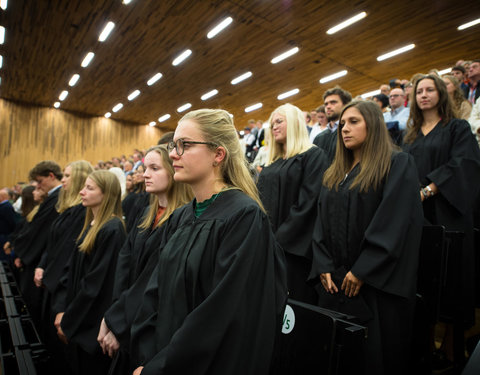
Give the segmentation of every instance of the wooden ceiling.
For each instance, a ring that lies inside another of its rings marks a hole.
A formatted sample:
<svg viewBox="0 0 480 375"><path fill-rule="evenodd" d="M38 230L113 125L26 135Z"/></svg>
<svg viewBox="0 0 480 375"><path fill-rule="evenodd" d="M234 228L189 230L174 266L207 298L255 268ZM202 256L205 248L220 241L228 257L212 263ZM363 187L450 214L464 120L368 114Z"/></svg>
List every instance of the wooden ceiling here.
<svg viewBox="0 0 480 375"><path fill-rule="evenodd" d="M480 0L395 0L391 1L365 0L310 1L296 0L134 0L126 6L119 0L8 0L8 8L0 13L0 24L6 28L5 42L0 47L3 63L0 73L0 98L52 107L62 90L69 90L69 95L61 104L60 109L88 115L102 116L118 102L125 106L111 118L144 125L167 113L172 117L158 126L164 129L174 129L181 115L175 109L188 101L194 109L205 107L226 109L233 114L237 128L242 129L250 118L266 120L273 109L287 101L307 111L321 104L324 90L337 84L350 91L354 96L377 89L392 78L410 78L414 73L450 67L459 59L480 58L480 25L461 31L456 27L480 16ZM352 26L333 35L326 35L327 29L362 11L367 12L367 17ZM417 47L406 53L382 62L376 60L377 56L413 42ZM233 23L213 39L205 37L208 31L226 16L233 17ZM269 63L272 58L295 46L301 49L298 53L275 65ZM318 83L320 78L344 69L349 70L346 76L325 84ZM116 25L106 42L98 42L98 37L108 20ZM172 66L172 60L187 47L193 54L179 66ZM251 70L253 77L234 86L230 83L232 78ZM279 94L298 87L300 93L283 101L276 100ZM81 68L81 61L89 50L96 55L89 67ZM154 86L147 86L146 82L157 71L164 75ZM258 102L264 103L262 109L246 114L244 108ZM215 97L202 102L200 96L213 89L220 91ZM68 82L74 73L80 74L80 79L74 87L69 87ZM142 94L130 102L126 97L137 88Z"/></svg>

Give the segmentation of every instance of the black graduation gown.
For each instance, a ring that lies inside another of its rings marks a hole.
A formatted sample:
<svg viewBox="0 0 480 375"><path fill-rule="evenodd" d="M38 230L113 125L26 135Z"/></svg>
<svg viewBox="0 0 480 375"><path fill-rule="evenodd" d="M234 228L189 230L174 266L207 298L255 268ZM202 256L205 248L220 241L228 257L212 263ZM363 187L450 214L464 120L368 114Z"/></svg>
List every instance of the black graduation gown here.
<svg viewBox="0 0 480 375"><path fill-rule="evenodd" d="M473 230L474 224L474 211L480 190L480 150L467 121L459 119L453 119L448 124L438 123L426 136L420 131L414 142L403 146L404 150L413 156L418 170L418 189L433 182L439 188L439 193L423 202L423 208L426 221L431 224L445 226L446 230L464 232L465 236L463 241L462 264L462 281L462 298L464 302L464 317L466 325L471 325L474 321L474 305L475 287L474 271L475 259Z"/></svg>
<svg viewBox="0 0 480 375"><path fill-rule="evenodd" d="M316 303L316 293L313 288L306 283L311 266L311 239L317 213L316 204L322 185L323 174L328 165L325 153L320 149L314 146L307 151L285 160L279 159L262 170L257 185L261 199L270 220L276 238L286 254L289 297L308 303Z"/></svg>
<svg viewBox="0 0 480 375"><path fill-rule="evenodd" d="M14 246L14 250L16 254L21 260L24 266L22 271L19 274L19 286L26 303L29 311L37 326L40 324L42 289L36 287L33 280L34 276L34 272L46 247L51 226L58 215L55 207L58 200L60 188L58 188L48 196L41 204L38 211L31 222L26 224L25 228L15 240Z"/></svg>
<svg viewBox="0 0 480 375"><path fill-rule="evenodd" d="M145 293L142 306L132 330L132 353L135 360L133 368L144 364L143 375L163 373L189 375L244 374L268 374L273 349L275 333L280 327L286 300L286 285L283 252L276 242L267 217L253 200L238 190L229 190L221 193L199 218L194 217L194 202L176 210L165 224L165 232L160 250L158 264Z"/></svg>
<svg viewBox="0 0 480 375"><path fill-rule="evenodd" d="M313 239L313 265L310 279L318 282L320 273L331 273L339 292L333 296L325 292L323 288L319 288L319 306L358 316L368 328L367 349L365 356L368 374L383 374L401 373L408 362L408 339L412 329L413 304L416 287L416 277L418 262L418 254L423 224L423 217L414 161L410 155L402 152L392 154L392 162L389 174L377 191L371 189L366 193L360 193L357 187L350 190L351 183L361 170L359 164L354 168L340 185L338 191L323 188L319 201L319 214ZM340 289L343 278L349 270L364 283L357 297L347 298Z"/></svg>
<svg viewBox="0 0 480 375"><path fill-rule="evenodd" d="M333 161L335 157L337 141L337 128L333 131L328 130L323 132L316 136L313 142L316 146L325 151L328 158L329 166Z"/></svg>
<svg viewBox="0 0 480 375"><path fill-rule="evenodd" d="M98 232L92 251L88 254L78 251L73 252L68 268L68 272L63 279L57 290L54 309L56 313L64 311L61 326L69 342L69 349L73 355L72 369L88 368L91 370L97 368L99 373L105 373L109 365L108 357L103 354L96 339L99 331L101 321L112 300L113 287L115 276L115 270L118 253L126 238L123 222L117 218L112 218Z"/></svg>
<svg viewBox="0 0 480 375"><path fill-rule="evenodd" d="M132 192L127 195L122 202L122 208L125 218L125 224L127 233L129 233L139 218L142 214L143 210L147 207L149 203L150 195L146 192L137 192L139 193Z"/></svg>

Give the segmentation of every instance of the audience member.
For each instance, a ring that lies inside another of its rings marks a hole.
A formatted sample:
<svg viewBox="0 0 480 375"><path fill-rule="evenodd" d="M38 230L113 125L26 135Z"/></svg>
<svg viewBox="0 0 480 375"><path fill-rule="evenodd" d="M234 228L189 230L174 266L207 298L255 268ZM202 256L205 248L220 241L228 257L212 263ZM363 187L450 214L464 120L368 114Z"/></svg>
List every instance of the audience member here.
<svg viewBox="0 0 480 375"><path fill-rule="evenodd" d="M388 122L398 121L399 130L405 130L410 111L410 109L404 106L405 100L405 91L401 88L393 88L390 92L389 96L389 100L391 111L383 113L384 120L387 124L388 128Z"/></svg>
<svg viewBox="0 0 480 375"><path fill-rule="evenodd" d="M389 102L389 97L381 93L373 96L373 101L378 105L382 112L383 113L387 112L390 109L388 108Z"/></svg>
<svg viewBox="0 0 480 375"><path fill-rule="evenodd" d="M459 81L452 75L444 75L442 78L446 85L448 93L452 101L453 107L455 114L456 118L468 120L472 109L472 105L464 96L460 87Z"/></svg>
<svg viewBox="0 0 480 375"><path fill-rule="evenodd" d="M467 93L467 98L472 105L473 105L480 95L480 89L478 89L478 85L480 81L480 59L476 59L478 60L473 60L469 66L468 71L468 77L469 81L468 86L466 93Z"/></svg>

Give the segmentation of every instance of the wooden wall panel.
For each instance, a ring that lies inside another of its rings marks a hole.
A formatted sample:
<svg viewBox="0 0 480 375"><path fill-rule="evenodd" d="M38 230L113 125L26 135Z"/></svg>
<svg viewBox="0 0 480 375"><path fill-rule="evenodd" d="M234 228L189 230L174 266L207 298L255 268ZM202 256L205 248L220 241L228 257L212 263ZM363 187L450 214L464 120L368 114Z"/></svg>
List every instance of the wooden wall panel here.
<svg viewBox="0 0 480 375"><path fill-rule="evenodd" d="M81 116L55 109L21 104L14 102L0 99L0 187L10 186L21 180L27 180L29 170L40 160L54 160L64 167L66 163L80 159L88 160L94 165L100 160L106 160L116 156L132 154L134 148L145 149L157 143L162 134L159 129L145 125L134 125L100 117Z"/></svg>

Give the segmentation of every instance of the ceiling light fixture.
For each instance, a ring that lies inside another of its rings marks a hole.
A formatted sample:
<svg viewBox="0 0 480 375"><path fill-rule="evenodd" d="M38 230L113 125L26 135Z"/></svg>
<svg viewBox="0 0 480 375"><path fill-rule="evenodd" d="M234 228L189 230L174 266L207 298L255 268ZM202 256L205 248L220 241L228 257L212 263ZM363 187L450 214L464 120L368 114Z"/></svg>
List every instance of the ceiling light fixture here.
<svg viewBox="0 0 480 375"><path fill-rule="evenodd" d="M122 1L124 5L130 4L129 3L133 0L124 0Z"/></svg>
<svg viewBox="0 0 480 375"><path fill-rule="evenodd" d="M275 64L295 54L299 51L299 47L295 47L277 56L270 61L272 62L270 63Z"/></svg>
<svg viewBox="0 0 480 375"><path fill-rule="evenodd" d="M171 117L170 114L166 114L158 118L158 120L159 122L163 122L167 120Z"/></svg>
<svg viewBox="0 0 480 375"><path fill-rule="evenodd" d="M59 100L62 101L68 96L68 91L64 90L64 92L63 90L59 96Z"/></svg>
<svg viewBox="0 0 480 375"><path fill-rule="evenodd" d="M98 40L101 42L104 42L108 37L111 32L115 26L115 25L113 22L109 21L106 25L103 30L99 36Z"/></svg>
<svg viewBox="0 0 480 375"><path fill-rule="evenodd" d="M414 48L415 46L415 44L410 44L408 45L395 50L382 55L377 57L377 61L382 61L386 59L390 58L397 55L408 51Z"/></svg>
<svg viewBox="0 0 480 375"><path fill-rule="evenodd" d="M119 103L115 105L112 109L113 112L118 112L122 107L123 109L123 104L121 103Z"/></svg>
<svg viewBox="0 0 480 375"><path fill-rule="evenodd" d="M318 81L322 84L336 79L346 75L348 73L347 70L343 70L341 71L328 76L322 78Z"/></svg>
<svg viewBox="0 0 480 375"><path fill-rule="evenodd" d="M192 106L191 103L187 103L183 105L178 108L177 107L177 112L181 113L182 112L188 109Z"/></svg>
<svg viewBox="0 0 480 375"><path fill-rule="evenodd" d="M477 19L476 19L467 23L461 25L456 29L460 30L463 30L471 27L476 25L480 23L480 18L479 18Z"/></svg>
<svg viewBox="0 0 480 375"><path fill-rule="evenodd" d="M73 74L71 78L68 84L69 84L69 86L73 87L78 81L80 77L80 75L78 74Z"/></svg>
<svg viewBox="0 0 480 375"><path fill-rule="evenodd" d="M152 127L156 125L156 122L155 121L151 121L149 124L150 127Z"/></svg>
<svg viewBox="0 0 480 375"><path fill-rule="evenodd" d="M217 93L218 95L218 90L214 89L215 90L210 91L205 94L201 96L201 100L204 101L216 95Z"/></svg>
<svg viewBox="0 0 480 375"><path fill-rule="evenodd" d="M130 101L134 100L134 99L140 95L140 91L138 90L137 90L133 91L133 92L129 94L128 99Z"/></svg>
<svg viewBox="0 0 480 375"><path fill-rule="evenodd" d="M8 9L7 8L7 0L1 0L0 3L0 8L2 8L4 10Z"/></svg>
<svg viewBox="0 0 480 375"><path fill-rule="evenodd" d="M192 54L192 51L189 49L188 49L183 52L177 57L173 60L172 65L175 66L179 65L181 63L186 59Z"/></svg>
<svg viewBox="0 0 480 375"><path fill-rule="evenodd" d="M106 118L110 118L111 117L111 113L110 112L106 112L108 113L105 113L104 117Z"/></svg>
<svg viewBox="0 0 480 375"><path fill-rule="evenodd" d="M221 21L221 22L208 32L207 37L208 39L212 39L214 37L229 25L231 24L233 20L231 17L228 17Z"/></svg>
<svg viewBox="0 0 480 375"><path fill-rule="evenodd" d="M150 78L147 82L147 85L150 86L152 85L159 80L163 76L162 73L156 73L155 75Z"/></svg>
<svg viewBox="0 0 480 375"><path fill-rule="evenodd" d="M251 77L254 74L250 71L247 72L233 79L231 82L232 85L238 84L238 83Z"/></svg>
<svg viewBox="0 0 480 375"><path fill-rule="evenodd" d="M353 24L366 17L366 12L362 12L348 19L333 27L329 29L326 33L330 35L335 33Z"/></svg>
<svg viewBox="0 0 480 375"><path fill-rule="evenodd" d="M451 72L452 68L448 68L441 70L438 72L440 76L443 75L447 74Z"/></svg>
<svg viewBox="0 0 480 375"><path fill-rule="evenodd" d="M88 66L92 60L95 55L93 52L88 52L84 58L81 64L82 67L84 68Z"/></svg>
<svg viewBox="0 0 480 375"><path fill-rule="evenodd" d="M381 93L380 89L378 89L373 91L367 92L361 95L362 98L364 99L372 97Z"/></svg>
<svg viewBox="0 0 480 375"><path fill-rule="evenodd" d="M261 103L257 103L255 104L245 108L245 112L251 112L262 107L264 105Z"/></svg>
<svg viewBox="0 0 480 375"><path fill-rule="evenodd" d="M5 28L2 26L0 26L0 44L3 44L5 39Z"/></svg>
<svg viewBox="0 0 480 375"><path fill-rule="evenodd" d="M4 56L0 55L0 68L2 68L3 64L3 57Z"/></svg>
<svg viewBox="0 0 480 375"><path fill-rule="evenodd" d="M60 101L59 103L58 101L54 103L54 107L57 108L61 107L60 106Z"/></svg>
<svg viewBox="0 0 480 375"><path fill-rule="evenodd" d="M299 93L299 89L297 88L294 89L289 91L281 94L277 96L278 101L279 100L282 100L288 97L295 95Z"/></svg>

